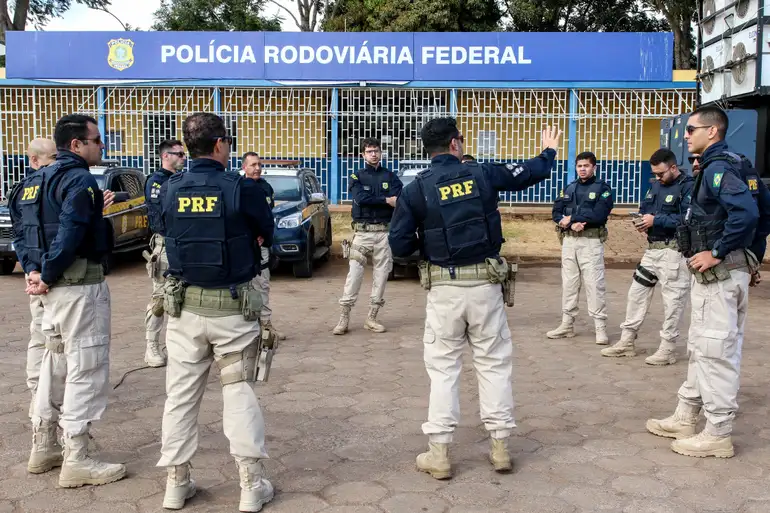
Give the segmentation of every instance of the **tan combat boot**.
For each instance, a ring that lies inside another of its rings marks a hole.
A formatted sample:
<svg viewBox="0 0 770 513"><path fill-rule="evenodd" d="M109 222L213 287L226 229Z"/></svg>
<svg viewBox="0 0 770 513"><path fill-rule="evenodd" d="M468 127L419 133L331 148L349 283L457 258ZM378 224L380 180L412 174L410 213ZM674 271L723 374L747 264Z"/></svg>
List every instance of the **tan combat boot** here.
<svg viewBox="0 0 770 513"><path fill-rule="evenodd" d="M436 479L447 479L451 477L451 464L449 460L449 444L443 443L429 442L429 451L419 454L416 459L417 468L422 472L426 472Z"/></svg>
<svg viewBox="0 0 770 513"><path fill-rule="evenodd" d="M574 326L574 319L570 316L566 314L563 314L562 321L560 325L554 330L550 331L546 334L549 339L570 338L575 337Z"/></svg>
<svg viewBox="0 0 770 513"><path fill-rule="evenodd" d="M658 349L654 354L649 356L645 360L646 364L660 366L670 365L676 363L675 348L675 344L664 340L662 340Z"/></svg>
<svg viewBox="0 0 770 513"><path fill-rule="evenodd" d="M679 439L686 438L694 435L700 409L680 402L677 407L673 415L663 419L649 419L646 423L647 430L653 434L663 437Z"/></svg>
<svg viewBox="0 0 770 513"><path fill-rule="evenodd" d="M38 474L47 472L56 467L60 467L63 461L62 448L57 439L57 423L43 422L39 426L33 425L33 443L28 463L28 471L34 474Z"/></svg>
<svg viewBox="0 0 770 513"><path fill-rule="evenodd" d="M494 438L490 438L490 449L489 458L496 471L501 472L506 472L512 470L513 466L511 458L508 449L508 437L498 439Z"/></svg>
<svg viewBox="0 0 770 513"><path fill-rule="evenodd" d="M151 367L162 367L166 365L166 358L164 353L160 347L159 341L146 340L146 350L144 360L147 365Z"/></svg>
<svg viewBox="0 0 770 513"><path fill-rule="evenodd" d="M608 336L606 332L606 321L602 320L595 320L595 331L596 335L595 342L598 345L605 345L609 344L609 340Z"/></svg>
<svg viewBox="0 0 770 513"><path fill-rule="evenodd" d="M89 438L88 433L70 438L65 437L64 458L59 479L59 486L66 488L79 487L85 485L101 485L118 481L126 476L126 467L122 464L113 464L99 461L92 458L88 455L88 448Z"/></svg>
<svg viewBox="0 0 770 513"><path fill-rule="evenodd" d="M276 329L275 328L272 324L271 320L267 320L262 322L262 324L263 328L270 331L280 340L285 340L286 338L285 334L284 334Z"/></svg>
<svg viewBox="0 0 770 513"><path fill-rule="evenodd" d="M636 356L635 345L635 340L637 337L636 333L628 330L623 330L620 340L612 346L601 350L601 355L609 357L632 357Z"/></svg>
<svg viewBox="0 0 770 513"><path fill-rule="evenodd" d="M193 497L196 493L195 481L190 476L190 472L191 464L188 462L181 465L167 467L167 480L165 493L162 508L176 510L184 508L185 501Z"/></svg>
<svg viewBox="0 0 770 513"><path fill-rule="evenodd" d="M369 313L365 322L364 327L369 330L377 333L381 333L386 331L386 329L381 323L377 322L376 317L379 310L380 306L374 305L370 307Z"/></svg>
<svg viewBox="0 0 770 513"><path fill-rule="evenodd" d="M236 458L237 465L239 470L241 492L240 497L239 511L252 513L261 511L264 505L271 501L274 496L274 489L270 481L263 477L264 472L264 468L261 462L253 458Z"/></svg>
<svg viewBox="0 0 770 513"><path fill-rule="evenodd" d="M341 314L338 323L333 330L334 335L343 335L348 331L349 317L350 312L351 308L348 306L341 306Z"/></svg>
<svg viewBox="0 0 770 513"><path fill-rule="evenodd" d="M671 443L671 449L675 452L682 455L701 458L712 456L718 458L729 458L734 456L734 450L730 435L724 436L717 436L709 433L705 429L696 435L686 438L676 440Z"/></svg>

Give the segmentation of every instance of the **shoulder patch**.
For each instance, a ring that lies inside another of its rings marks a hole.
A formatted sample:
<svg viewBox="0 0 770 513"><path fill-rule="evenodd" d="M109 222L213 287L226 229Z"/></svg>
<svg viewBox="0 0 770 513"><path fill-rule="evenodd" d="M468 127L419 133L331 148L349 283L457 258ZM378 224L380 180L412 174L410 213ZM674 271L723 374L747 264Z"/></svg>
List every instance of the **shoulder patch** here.
<svg viewBox="0 0 770 513"><path fill-rule="evenodd" d="M606 198L610 196L610 192L609 191L605 191L602 195L603 198Z"/></svg>
<svg viewBox="0 0 770 513"><path fill-rule="evenodd" d="M747 184L749 188L749 190L753 191L757 191L758 189L758 179L755 177L749 177L747 181Z"/></svg>
<svg viewBox="0 0 770 513"><path fill-rule="evenodd" d="M720 185L722 180L723 174L724 173L720 172L714 174L713 181L712 183L713 187L718 188Z"/></svg>
<svg viewBox="0 0 770 513"><path fill-rule="evenodd" d="M564 197L564 191L563 188L560 192L560 197Z"/></svg>
<svg viewBox="0 0 770 513"><path fill-rule="evenodd" d="M351 173L350 178L350 179L355 180L359 179L358 178L356 174L355 173Z"/></svg>

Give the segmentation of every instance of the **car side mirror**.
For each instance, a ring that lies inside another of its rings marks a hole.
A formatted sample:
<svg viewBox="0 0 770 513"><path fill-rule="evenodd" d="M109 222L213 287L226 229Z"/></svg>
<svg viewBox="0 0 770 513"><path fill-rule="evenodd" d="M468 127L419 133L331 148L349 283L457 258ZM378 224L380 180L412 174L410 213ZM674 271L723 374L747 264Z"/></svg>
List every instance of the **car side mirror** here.
<svg viewBox="0 0 770 513"><path fill-rule="evenodd" d="M322 192L319 192L315 193L311 193L309 201L310 204L320 203L324 203L326 201L326 197L324 193Z"/></svg>
<svg viewBox="0 0 770 513"><path fill-rule="evenodd" d="M127 192L117 192L115 193L114 194L114 199L113 203L117 203L129 201L130 199L130 194Z"/></svg>

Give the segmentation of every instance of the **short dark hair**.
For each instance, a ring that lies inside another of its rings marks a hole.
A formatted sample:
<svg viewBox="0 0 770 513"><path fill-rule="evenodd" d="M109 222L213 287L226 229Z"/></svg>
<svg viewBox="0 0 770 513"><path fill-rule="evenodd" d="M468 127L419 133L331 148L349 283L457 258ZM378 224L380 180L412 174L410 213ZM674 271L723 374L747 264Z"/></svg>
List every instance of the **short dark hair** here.
<svg viewBox="0 0 770 513"><path fill-rule="evenodd" d="M463 160L470 160L474 161L476 160L475 157L469 154L465 154L464 156L463 154Z"/></svg>
<svg viewBox="0 0 770 513"><path fill-rule="evenodd" d="M160 143L158 147L158 155L161 155L176 146L183 146L182 142L176 139L167 139Z"/></svg>
<svg viewBox="0 0 770 513"><path fill-rule="evenodd" d="M362 139L361 144L361 152L363 153L367 148L372 147L381 148L381 143L379 139L371 137L367 137Z"/></svg>
<svg viewBox="0 0 770 513"><path fill-rule="evenodd" d="M452 139L458 137L459 133L457 126L456 119L452 117L439 117L428 121L422 128L420 133L424 148L431 155L444 152L448 152Z"/></svg>
<svg viewBox="0 0 770 513"><path fill-rule="evenodd" d="M670 166L677 165L677 161L676 156L670 149L666 148L660 148L653 153L649 160L651 166L656 166L663 163L667 164Z"/></svg>
<svg viewBox="0 0 770 513"><path fill-rule="evenodd" d="M717 132L720 139L725 139L727 131L729 127L729 120L725 112L717 106L705 106L697 109L690 115L697 115L705 125L712 125L717 127Z"/></svg>
<svg viewBox="0 0 770 513"><path fill-rule="evenodd" d="M588 160L591 164L595 166L597 161L594 153L589 151L585 151L587 152L582 152L578 154L575 160L576 163L581 160Z"/></svg>
<svg viewBox="0 0 770 513"><path fill-rule="evenodd" d="M70 150L70 145L73 140L85 140L88 136L88 123L99 126L97 120L90 116L79 114L72 114L64 116L57 121L54 133L54 139L57 149Z"/></svg>
<svg viewBox="0 0 770 513"><path fill-rule="evenodd" d="M212 154L216 145L218 137L225 137L227 133L224 121L217 115L210 113L195 113L186 118L183 124L183 136L185 144L192 158L196 158Z"/></svg>
<svg viewBox="0 0 770 513"><path fill-rule="evenodd" d="M245 161L248 157L254 157L259 158L259 155L255 152L251 151L247 151L249 152L244 153L241 158L241 162Z"/></svg>

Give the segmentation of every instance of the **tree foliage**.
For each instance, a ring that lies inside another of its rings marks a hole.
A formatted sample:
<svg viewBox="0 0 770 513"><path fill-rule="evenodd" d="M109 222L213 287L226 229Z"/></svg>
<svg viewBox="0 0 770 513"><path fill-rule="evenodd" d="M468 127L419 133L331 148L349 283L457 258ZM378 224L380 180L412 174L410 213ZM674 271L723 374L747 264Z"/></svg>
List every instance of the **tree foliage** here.
<svg viewBox="0 0 770 513"><path fill-rule="evenodd" d="M266 18L259 14L264 8L265 0L162 0L160 7L154 14L155 23L152 30L177 31L281 31L281 19L277 16Z"/></svg>
<svg viewBox="0 0 770 513"><path fill-rule="evenodd" d="M499 30L503 13L500 4L495 0L423 0L416 2L409 0L335 0L327 10L328 14L322 22L322 30L327 31L338 31L361 32L369 31L440 32L458 32L491 31Z"/></svg>
<svg viewBox="0 0 770 513"><path fill-rule="evenodd" d="M0 0L0 43L5 44L5 31L22 31L26 29L27 24L31 22L34 27L38 29L43 27L52 18L58 17L72 7L73 0ZM74 2L93 8L104 8L111 4L111 0L74 0Z"/></svg>
<svg viewBox="0 0 770 513"><path fill-rule="evenodd" d="M647 4L654 8L664 16L668 25L668 29L674 33L674 57L676 69L690 69L696 67L695 44L696 40L692 32L691 24L697 20L697 7L696 0L647 0Z"/></svg>
<svg viewBox="0 0 770 513"><path fill-rule="evenodd" d="M567 32L650 32L659 31L665 29L665 23L656 19L635 0L507 0L506 5L509 21L506 28L512 31L525 32L529 31L542 32L552 31Z"/></svg>

